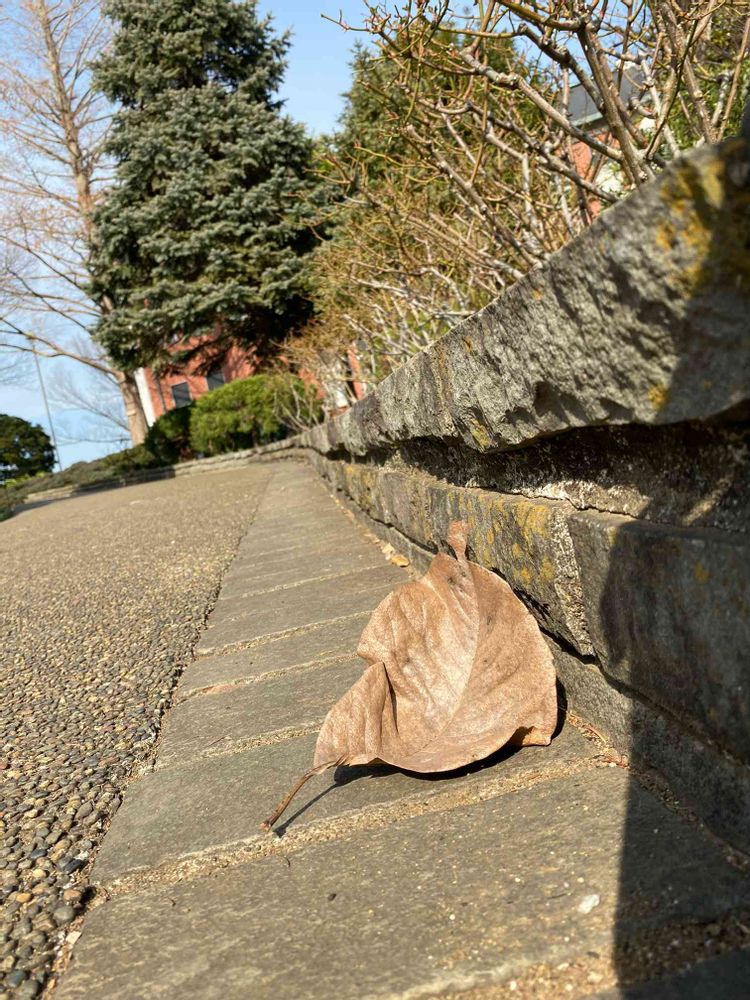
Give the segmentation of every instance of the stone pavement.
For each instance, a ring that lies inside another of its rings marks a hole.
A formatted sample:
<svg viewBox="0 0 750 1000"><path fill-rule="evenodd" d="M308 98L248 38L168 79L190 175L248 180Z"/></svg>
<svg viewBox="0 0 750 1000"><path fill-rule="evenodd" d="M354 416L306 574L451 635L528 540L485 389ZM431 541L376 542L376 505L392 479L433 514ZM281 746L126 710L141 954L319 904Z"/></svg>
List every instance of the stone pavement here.
<svg viewBox="0 0 750 1000"><path fill-rule="evenodd" d="M72 923L87 905L89 867L130 775L152 757L155 738L178 676L190 660L225 571L250 521L271 469L259 464L229 473L222 471L89 494L23 511L0 527L0 1000L27 1000L41 993L62 940Z"/></svg>
<svg viewBox="0 0 750 1000"><path fill-rule="evenodd" d="M354 652L369 611L409 574L387 562L382 552L331 498L307 466L283 460L269 465L270 479L197 648L197 657L182 676L150 769L131 783L90 875L97 891L56 992L57 1000L136 998L284 998L559 997L739 997L747 976L748 884L740 862L616 762L591 732L567 722L550 747L507 752L451 776L419 777L385 767L342 769L319 776L304 787L274 836L261 833L258 825L295 778L310 767L316 732L327 710L362 671Z"/></svg>

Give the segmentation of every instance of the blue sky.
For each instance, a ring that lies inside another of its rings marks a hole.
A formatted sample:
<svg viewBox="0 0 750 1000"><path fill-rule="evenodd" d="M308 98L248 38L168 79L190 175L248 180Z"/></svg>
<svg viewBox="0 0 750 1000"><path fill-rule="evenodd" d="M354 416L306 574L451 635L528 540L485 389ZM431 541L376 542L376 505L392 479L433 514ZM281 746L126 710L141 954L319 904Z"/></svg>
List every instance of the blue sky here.
<svg viewBox="0 0 750 1000"><path fill-rule="evenodd" d="M323 13L335 18L342 12L344 20L353 25L361 24L364 8L360 0L346 0L337 4L326 0L283 0L279 2L259 1L259 11L272 14L277 31L290 30L292 35L286 79L281 91L289 116L305 123L316 134L333 131L343 106L342 94L347 90L350 82L349 65L351 49L360 35L354 32L347 32L321 17ZM0 411L48 426L38 385L34 377L30 377L23 386L0 385ZM64 466L80 460L89 460L112 450L112 446L90 443L78 443L60 446ZM61 366L75 376L81 366L58 360L42 360L43 375L48 381ZM58 414L61 423L74 427L77 421L75 413Z"/></svg>
<svg viewBox="0 0 750 1000"><path fill-rule="evenodd" d="M292 45L286 79L282 92L288 113L294 118L305 122L314 131L318 133L332 130L342 109L342 95L349 87L349 71L348 64L352 47L363 36L353 31L347 32L323 18L322 14L337 18L342 12L344 21L352 25L360 25L363 18L364 7L360 0L347 0L338 4L333 0L287 0L283 2L265 2L261 1L258 8L265 13L272 13L277 30L291 29Z"/></svg>

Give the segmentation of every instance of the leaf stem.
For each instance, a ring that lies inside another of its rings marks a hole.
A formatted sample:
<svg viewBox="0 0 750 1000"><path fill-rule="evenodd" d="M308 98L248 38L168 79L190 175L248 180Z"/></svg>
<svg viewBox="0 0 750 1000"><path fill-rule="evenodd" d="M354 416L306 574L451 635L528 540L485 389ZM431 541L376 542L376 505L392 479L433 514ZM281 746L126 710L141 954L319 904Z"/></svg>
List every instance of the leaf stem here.
<svg viewBox="0 0 750 1000"><path fill-rule="evenodd" d="M310 778L332 767L338 766L343 761L343 757L336 760L327 762L312 768L303 774L282 799L268 818L263 821L260 828L267 832L272 832L272 827L285 811L292 800L297 793Z"/></svg>

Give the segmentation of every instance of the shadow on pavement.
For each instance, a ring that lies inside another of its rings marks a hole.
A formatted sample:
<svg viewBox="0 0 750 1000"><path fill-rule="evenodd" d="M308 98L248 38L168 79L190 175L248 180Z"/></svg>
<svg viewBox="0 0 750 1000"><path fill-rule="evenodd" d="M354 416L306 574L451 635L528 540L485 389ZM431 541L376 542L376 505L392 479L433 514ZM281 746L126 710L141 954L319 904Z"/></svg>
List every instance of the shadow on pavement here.
<svg viewBox="0 0 750 1000"><path fill-rule="evenodd" d="M736 681L743 659L747 665L747 614L727 606L737 592L743 566L724 562L721 553L742 535L705 528L702 540L688 527L644 526L648 507L637 522L620 528L611 547L606 578L599 606L598 657L614 686L636 693L636 703L655 706L653 717L666 717L668 725L648 726L649 714L634 712L631 751L634 761L658 763L679 803L707 817L712 828L738 847L747 815L741 792L728 780L723 787L690 731L704 742L717 744L747 762L746 748L739 746L742 728L749 739L747 693L738 693ZM750 951L714 958L726 946L730 951L742 941L729 914L750 908L750 888L745 881L745 899L710 882L690 913L680 901L704 878L698 857L691 863L689 841L698 836L721 864L722 846L688 821L677 822L673 830L652 828L642 788L632 783L624 828L615 947L620 988L606 997L636 1000L663 998L733 1000L750 995ZM744 390L732 373L732 348L740 372L744 346L737 317L746 309L750 282L750 157L747 143L735 138L724 144L724 174L719 194L715 175L706 178L687 168L677 173L671 194L683 226L668 237L683 244L677 255L699 262L674 276L675 294L690 294L686 327L675 332L675 340L690 337L705 345L705 367L676 365L670 384L663 391L665 421L673 404L698 396L708 383ZM632 918L643 906L652 908L654 933L638 945L631 934ZM711 504L705 484L696 479L693 494ZM712 335L717 328L725 330L721 350L713 350ZM737 329L737 343L728 348L726 330ZM674 973L703 959L707 960L678 975ZM653 978L651 985L626 985ZM727 414L737 420L737 408ZM737 276L731 287L727 275Z"/></svg>

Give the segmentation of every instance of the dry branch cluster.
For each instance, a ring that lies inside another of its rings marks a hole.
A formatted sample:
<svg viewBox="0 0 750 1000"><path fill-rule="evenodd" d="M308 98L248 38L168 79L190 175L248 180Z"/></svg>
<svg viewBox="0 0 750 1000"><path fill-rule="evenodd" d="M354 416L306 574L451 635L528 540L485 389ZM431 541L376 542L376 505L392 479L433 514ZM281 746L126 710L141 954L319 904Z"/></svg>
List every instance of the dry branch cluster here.
<svg viewBox="0 0 750 1000"><path fill-rule="evenodd" d="M473 3L470 10L449 0L410 0L396 4L368 3L363 31L374 45L359 55L342 138L332 143L324 157L324 172L344 194L332 210L333 235L315 261L319 317L288 349L298 362L317 373L332 409L352 399L358 382L365 387L497 294L587 226L599 211L650 178L680 151L705 142L716 142L737 129L749 84L750 4L718 0L690 3L674 0L599 2Z"/></svg>

